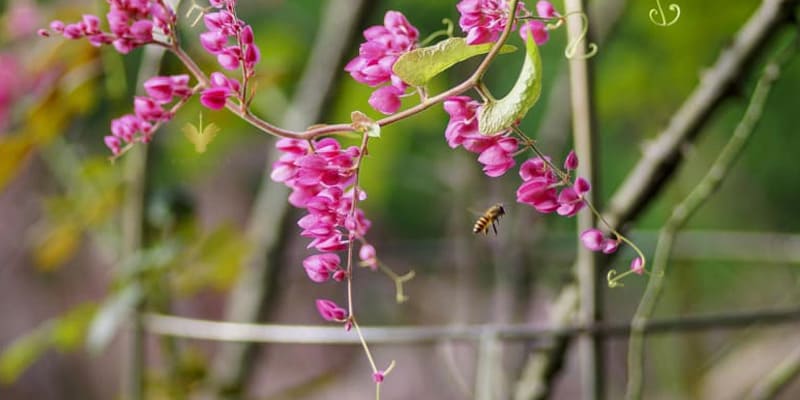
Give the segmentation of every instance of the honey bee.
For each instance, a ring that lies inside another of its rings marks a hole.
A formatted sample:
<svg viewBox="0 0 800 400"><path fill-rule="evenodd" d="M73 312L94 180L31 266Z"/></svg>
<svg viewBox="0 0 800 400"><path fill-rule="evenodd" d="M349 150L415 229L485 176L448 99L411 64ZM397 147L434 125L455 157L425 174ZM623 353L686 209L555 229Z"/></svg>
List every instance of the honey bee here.
<svg viewBox="0 0 800 400"><path fill-rule="evenodd" d="M496 236L497 233L497 224L499 219L506 213L501 203L497 203L488 208L480 218L474 223L473 232L475 234L482 232L487 235L489 230L489 226L491 226Z"/></svg>

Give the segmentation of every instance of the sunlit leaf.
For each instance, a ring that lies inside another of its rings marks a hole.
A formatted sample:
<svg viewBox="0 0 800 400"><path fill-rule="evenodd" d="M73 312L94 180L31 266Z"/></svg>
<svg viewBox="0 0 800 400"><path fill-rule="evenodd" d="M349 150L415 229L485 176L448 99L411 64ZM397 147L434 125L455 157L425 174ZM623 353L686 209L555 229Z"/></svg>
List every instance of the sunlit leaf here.
<svg viewBox="0 0 800 400"><path fill-rule="evenodd" d="M8 135L10 136L0 137L0 192L9 183L16 174L23 162L34 148L32 143L27 136L19 135Z"/></svg>
<svg viewBox="0 0 800 400"><path fill-rule="evenodd" d="M77 349L84 343L89 326L97 309L97 305L92 303L86 303L75 308L52 322L50 333L50 341L55 348L61 351L69 351Z"/></svg>
<svg viewBox="0 0 800 400"><path fill-rule="evenodd" d="M59 223L44 233L38 239L33 251L33 256L36 267L43 271L50 271L55 269L70 259L75 253L80 243L81 235L81 231L79 227L71 221L67 220Z"/></svg>
<svg viewBox="0 0 800 400"><path fill-rule="evenodd" d="M207 150L207 146L215 137L220 130L215 124L211 123L203 127L202 114L201 112L198 126L188 123L185 124L182 130L185 136L190 142L194 144L196 152L202 154Z"/></svg>
<svg viewBox="0 0 800 400"><path fill-rule="evenodd" d="M407 83L413 86L423 86L435 76L460 62L475 56L488 53L494 44L468 45L465 38L449 38L431 46L415 49L400 56L393 67L394 73ZM516 47L509 45L505 45L500 50L501 54L515 51Z"/></svg>
<svg viewBox="0 0 800 400"><path fill-rule="evenodd" d="M491 135L505 130L525 116L528 111L538 100L541 92L542 80L542 68L540 55L535 41L529 36L526 42L526 57L516 83L508 94L503 99L488 102L479 110L479 129L482 134Z"/></svg>
<svg viewBox="0 0 800 400"><path fill-rule="evenodd" d="M104 301L95 315L91 322L87 339L87 346L90 351L94 353L100 353L105 349L119 329L133 313L137 304L141 301L143 294L139 285L134 284L130 284Z"/></svg>
<svg viewBox="0 0 800 400"><path fill-rule="evenodd" d="M79 306L58 317L43 322L38 327L18 338L0 352L0 383L10 383L16 381L20 375L42 356L45 351L52 347L62 351L76 350L83 342L88 324L96 306L88 303Z"/></svg>
<svg viewBox="0 0 800 400"><path fill-rule="evenodd" d="M48 348L47 332L41 329L37 329L15 340L3 350L0 356L0 382L7 384L16 381L20 375L32 365L42 354Z"/></svg>

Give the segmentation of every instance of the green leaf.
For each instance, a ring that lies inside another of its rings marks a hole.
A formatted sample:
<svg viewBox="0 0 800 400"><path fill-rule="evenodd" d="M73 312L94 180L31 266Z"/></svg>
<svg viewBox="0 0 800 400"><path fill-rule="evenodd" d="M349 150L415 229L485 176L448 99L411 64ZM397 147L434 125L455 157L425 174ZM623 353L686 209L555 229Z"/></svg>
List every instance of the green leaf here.
<svg viewBox="0 0 800 400"><path fill-rule="evenodd" d="M517 81L509 93L503 99L490 101L480 108L479 115L479 131L485 135L491 135L505 130L525 116L529 109L535 105L541 93L542 79L542 71L541 58L535 41L529 36L526 42L526 57Z"/></svg>
<svg viewBox="0 0 800 400"><path fill-rule="evenodd" d="M423 86L435 76L460 62L475 56L488 53L494 44L468 45L465 38L449 38L434 45L413 50L402 55L393 66L393 71L405 82L413 86ZM515 51L517 47L510 45L505 45L500 50L501 55Z"/></svg>
<svg viewBox="0 0 800 400"><path fill-rule="evenodd" d="M57 349L61 351L68 351L75 350L84 343L88 329L97 309L97 305L93 303L85 303L71 310L64 315L53 321L50 333L50 343Z"/></svg>
<svg viewBox="0 0 800 400"><path fill-rule="evenodd" d="M49 349L53 347L61 351L68 351L76 349L83 342L89 321L96 307L93 303L85 303L67 312L63 315L43 322L33 330L16 339L0 353L0 382L5 384L13 382Z"/></svg>
<svg viewBox="0 0 800 400"><path fill-rule="evenodd" d="M143 294L138 284L131 284L126 287L108 299L103 303L91 322L87 339L87 346L90 351L96 354L101 352L110 342L117 331L123 324L133 313Z"/></svg>
<svg viewBox="0 0 800 400"><path fill-rule="evenodd" d="M16 381L22 373L30 367L42 354L48 348L47 331L41 327L18 338L5 348L0 355L0 382L6 384Z"/></svg>

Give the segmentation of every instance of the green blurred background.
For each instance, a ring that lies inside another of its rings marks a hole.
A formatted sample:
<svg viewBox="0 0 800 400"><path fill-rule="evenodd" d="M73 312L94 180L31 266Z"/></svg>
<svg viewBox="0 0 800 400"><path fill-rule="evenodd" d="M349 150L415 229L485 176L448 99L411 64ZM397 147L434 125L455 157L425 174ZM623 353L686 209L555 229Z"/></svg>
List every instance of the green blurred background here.
<svg viewBox="0 0 800 400"><path fill-rule="evenodd" d="M2 3L4 35L0 59L18 66L0 78L10 94L0 135L0 348L8 349L29 331L42 332L43 323L86 303L99 303L127 284L115 255L120 247L119 214L123 193L125 159L110 164L103 142L111 119L130 111L142 49L124 56L80 42L15 33L11 9L25 4L38 12L37 27L56 17L70 22L86 12L104 13L105 1ZM544 323L560 287L570 278L576 237L573 220L537 215L532 208L514 203L519 178L513 170L497 180L483 176L473 154L448 148L443 135L448 116L439 106L383 129L381 138L371 142L360 180L370 197L362 204L373 224L370 235L381 257L398 272L415 269L417 276L409 285L410 302L396 306L391 282L378 274L361 273L357 278L355 299L361 323L368 325L409 325L500 322ZM162 269L134 273L159 282L167 274L167 284L153 302L169 301L174 314L219 320L248 248L245 232L253 201L262 181L267 151L275 141L225 112L202 110L195 98L162 130L148 147L145 212L145 249L177 253ZM798 248L789 244L776 253L751 246L759 240L800 243L793 234L800 229L796 121L800 65L793 61L781 75L751 142L722 188L687 225L692 234L679 241L656 317L787 307L799 301ZM602 206L653 140L760 1L680 1L681 19L669 28L656 27L646 16L656 1L630 1L595 58L595 88L599 141L599 181L593 184ZM661 335L648 340L646 399L738 399L800 341L796 324L719 332ZM49 333L0 363L0 399L106 399L119 394L124 340L117 339L92 356L82 349L90 312L71 319L61 336ZM262 53L254 111L269 121L282 120L312 47L325 2L317 0L241 1L238 14L253 26ZM264 345L246 398L367 398L373 390L364 356L357 347ZM703 176L741 117L756 75L741 80L740 94L725 102L695 144L685 148L686 161L662 193L629 228L651 256L657 231L673 208ZM375 346L379 360L398 359L398 365L384 386L385 399L464 399L449 371L443 346ZM323 296L344 301L343 286L310 284L299 263L308 254L295 226L282 231L286 238L277 293L269 304L268 323L318 324L312 301ZM566 71L565 34L561 28L542 49L545 80L542 99L521 124L558 161L570 148L570 126L542 128L557 77ZM401 10L424 36L442 28L441 18L458 19L454 1L376 0L370 3L364 26L379 24L386 10ZM366 103L371 90L341 73L322 122L346 122L354 109L379 117ZM181 341L182 391L200 387L216 348L211 342ZM636 277L621 288L603 290L606 320L626 323L631 317L646 281ZM606 344L608 399L621 398L624 389L626 341L614 338ZM148 338L151 398L171 398L162 345L156 337ZM496 237L474 237L469 231L478 211L496 202L505 202L508 214ZM200 114L223 129L204 154L198 154L180 130L187 122L196 122ZM521 60L517 53L501 57L489 72L487 83L497 95L513 85ZM577 365L570 354L553 398L576 398ZM477 63L470 60L435 79L430 92L442 91L463 79ZM519 373L526 345L512 342L505 349L505 375L512 383ZM467 382L472 382L476 349L460 342L451 349ZM208 72L217 67L194 40L200 28L184 26L184 43ZM167 54L160 73L182 73L178 60ZM623 269L633 254L626 250L611 265ZM800 397L800 383L785 392L785 399ZM346 59L357 54L355 42Z"/></svg>

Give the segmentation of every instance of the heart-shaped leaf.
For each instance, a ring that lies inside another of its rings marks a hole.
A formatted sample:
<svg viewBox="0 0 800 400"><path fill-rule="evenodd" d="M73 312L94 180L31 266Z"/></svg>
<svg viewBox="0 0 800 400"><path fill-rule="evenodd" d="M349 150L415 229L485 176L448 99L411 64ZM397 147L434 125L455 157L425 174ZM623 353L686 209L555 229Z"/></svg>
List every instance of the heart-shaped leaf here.
<svg viewBox="0 0 800 400"><path fill-rule="evenodd" d="M487 53L491 50L494 43L490 43L478 45L468 45L465 38L449 38L431 46L415 49L402 55L395 63L392 71L405 82L413 86L423 86L435 76L460 62L475 56ZM500 50L501 54L517 51L515 46L505 45Z"/></svg>
<svg viewBox="0 0 800 400"><path fill-rule="evenodd" d="M529 36L526 42L526 57L516 83L508 94L500 100L490 101L481 107L479 113L479 131L485 135L491 135L505 130L521 119L538 100L541 93L542 77L542 71L541 58L535 41Z"/></svg>

